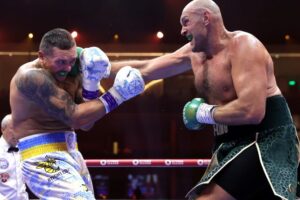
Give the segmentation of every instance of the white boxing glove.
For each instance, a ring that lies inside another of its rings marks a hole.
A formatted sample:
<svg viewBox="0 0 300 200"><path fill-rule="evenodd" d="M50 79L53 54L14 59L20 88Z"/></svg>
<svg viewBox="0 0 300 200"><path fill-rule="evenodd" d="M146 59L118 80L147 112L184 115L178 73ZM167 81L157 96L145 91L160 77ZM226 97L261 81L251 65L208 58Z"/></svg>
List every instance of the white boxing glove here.
<svg viewBox="0 0 300 200"><path fill-rule="evenodd" d="M111 88L99 98L103 103L106 109L106 113L110 112L111 111L117 107L123 102L132 98L143 92L145 87L145 84L141 74L139 70L131 67L130 66L126 66L122 68L121 68L116 75L114 83L112 88Z"/></svg>
<svg viewBox="0 0 300 200"><path fill-rule="evenodd" d="M104 78L108 77L110 73L111 65L109 60L107 56L102 50L97 47L92 47L88 48L84 48L79 57L80 61L81 68L82 74L82 95L84 100L86 101L98 98L100 94L99 89L101 79Z"/></svg>

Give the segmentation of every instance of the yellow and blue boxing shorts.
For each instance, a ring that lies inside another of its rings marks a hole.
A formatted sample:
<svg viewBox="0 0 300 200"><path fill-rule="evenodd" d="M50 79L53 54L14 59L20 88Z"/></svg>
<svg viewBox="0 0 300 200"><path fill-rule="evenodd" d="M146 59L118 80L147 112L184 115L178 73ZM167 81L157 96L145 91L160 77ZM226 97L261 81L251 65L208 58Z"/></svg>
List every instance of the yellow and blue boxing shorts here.
<svg viewBox="0 0 300 200"><path fill-rule="evenodd" d="M59 200L68 199L95 199L93 189L91 178L88 170L81 153L78 151L76 133L74 132L56 132L54 133L42 133L33 135L20 139L19 147L22 159L22 172L26 183L29 188L38 198L43 199Z"/></svg>

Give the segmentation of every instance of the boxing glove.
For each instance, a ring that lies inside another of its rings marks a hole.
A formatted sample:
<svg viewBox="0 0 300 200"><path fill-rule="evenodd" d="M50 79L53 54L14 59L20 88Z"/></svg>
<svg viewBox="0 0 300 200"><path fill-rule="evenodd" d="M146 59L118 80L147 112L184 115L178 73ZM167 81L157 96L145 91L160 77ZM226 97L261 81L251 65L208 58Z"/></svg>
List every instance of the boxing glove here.
<svg viewBox="0 0 300 200"><path fill-rule="evenodd" d="M204 99L200 98L195 98L192 100L185 104L183 111L183 121L186 127L191 130L197 130L202 129L205 125L206 124L215 124L215 122L213 116L213 112L216 106L214 105L210 105L205 103Z"/></svg>
<svg viewBox="0 0 300 200"><path fill-rule="evenodd" d="M102 50L97 47L89 47L91 48L87 48L83 49L79 56L82 74L82 96L85 101L91 100L99 97L100 93L99 88L101 79L104 78L108 77L110 73L111 65L109 60L107 56Z"/></svg>
<svg viewBox="0 0 300 200"><path fill-rule="evenodd" d="M121 68L116 75L113 86L107 92L102 95L99 99L104 105L107 113L111 112L113 110L125 101L130 99L143 92L144 90L145 84L141 74L140 71L129 66L124 66L126 67Z"/></svg>

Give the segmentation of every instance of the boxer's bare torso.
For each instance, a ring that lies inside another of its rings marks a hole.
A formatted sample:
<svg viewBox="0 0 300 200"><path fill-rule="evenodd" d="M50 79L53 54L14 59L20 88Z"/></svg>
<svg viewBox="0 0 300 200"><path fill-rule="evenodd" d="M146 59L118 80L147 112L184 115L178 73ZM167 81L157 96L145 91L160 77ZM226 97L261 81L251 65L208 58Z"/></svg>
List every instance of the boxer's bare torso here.
<svg viewBox="0 0 300 200"><path fill-rule="evenodd" d="M256 40L253 36L243 32L238 31L230 34L232 38L228 41L227 46L220 51L211 58L207 58L204 53L190 53L191 62L192 68L195 78L194 82L197 90L200 96L206 99L209 103L213 104L222 105L227 103L237 98L237 93L235 89L241 87L238 85L234 85L233 76L240 76L240 73L234 73L232 67L233 67L231 59L236 50L233 43L238 41L238 37L251 37L251 40ZM266 86L265 91L260 91L263 93L265 92L267 97L279 94L281 93L276 83L274 73L274 69L272 60L270 56L266 50L260 42L256 41L260 48L256 49L263 55L261 57L263 65L259 66L262 69L257 69L262 73L257 73L255 77L252 77L252 82L247 83L248 87L251 89L253 83L260 81L264 81L261 79L266 79ZM244 59L248 63L247 56L249 56L244 54L245 58L239 58L240 60ZM252 69L247 69L245 73L249 72L250 74ZM247 74L243 74L243 76L247 76ZM238 80L235 84L239 84ZM240 66L233 66L238 68Z"/></svg>
<svg viewBox="0 0 300 200"><path fill-rule="evenodd" d="M39 91L39 97L45 101L50 101L52 100L49 94L54 91L52 87L57 87L66 91L71 96L67 97L61 96L60 99L71 98L76 101L80 87L80 81L79 77L69 77L68 75L64 81L60 82L53 78L48 71L40 67L37 59L21 66L11 81L10 90L10 103L13 115L13 127L17 138L21 138L38 133L54 132L72 130L72 129L57 118L54 118L44 111L45 109L42 100L38 103L28 98L29 92L25 96L21 91L23 87L27 86L26 91L35 93ZM34 79L29 82L37 84L31 84L31 88L27 88L29 84L25 83L24 72L29 73L28 72L39 72L43 76L39 76L35 73L30 77ZM60 106L59 102L53 102L53 107L48 109L66 110L64 103ZM51 85L47 84L48 81L52 83ZM75 104L70 101L70 105Z"/></svg>

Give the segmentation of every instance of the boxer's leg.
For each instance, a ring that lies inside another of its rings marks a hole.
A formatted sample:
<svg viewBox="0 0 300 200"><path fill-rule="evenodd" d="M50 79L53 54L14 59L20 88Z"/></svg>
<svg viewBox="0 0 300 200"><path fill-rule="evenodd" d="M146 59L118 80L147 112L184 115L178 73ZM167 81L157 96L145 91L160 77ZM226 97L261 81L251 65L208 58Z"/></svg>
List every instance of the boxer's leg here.
<svg viewBox="0 0 300 200"><path fill-rule="evenodd" d="M214 182L226 191L236 199L280 199L274 195L272 190L260 163L257 150L255 145L253 145L245 150L226 166L222 170L214 179Z"/></svg>
<svg viewBox="0 0 300 200"><path fill-rule="evenodd" d="M80 167L78 164L68 152L59 151L61 152L54 152L45 154L32 158L23 161L23 173L26 183L32 192L38 197L42 199L75 199L77 198L90 200L95 198L93 193L86 184L78 170Z"/></svg>

